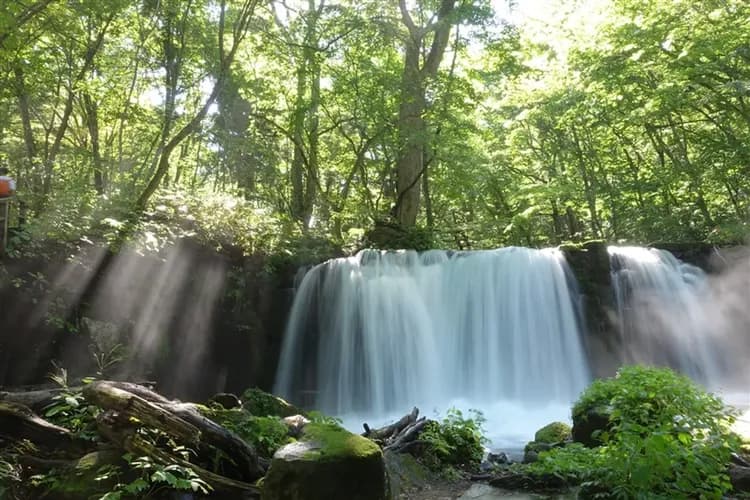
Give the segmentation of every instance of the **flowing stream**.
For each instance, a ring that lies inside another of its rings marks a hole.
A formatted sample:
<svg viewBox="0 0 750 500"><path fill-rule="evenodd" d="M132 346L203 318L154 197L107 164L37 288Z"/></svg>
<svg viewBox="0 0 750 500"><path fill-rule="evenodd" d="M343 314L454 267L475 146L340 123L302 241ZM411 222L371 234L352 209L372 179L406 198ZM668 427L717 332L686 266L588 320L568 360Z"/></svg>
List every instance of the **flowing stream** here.
<svg viewBox="0 0 750 500"><path fill-rule="evenodd" d="M353 257L332 260L310 270L299 285L285 336L275 392L289 399L341 417L355 429L365 420L375 425L408 412L415 404L429 417L450 407L480 409L488 420L489 437L495 446L522 447L538 428L553 420L569 420L569 407L590 380L581 331L582 322L575 282L560 251L512 247L489 251L463 252L429 251L424 253L363 251Z"/></svg>

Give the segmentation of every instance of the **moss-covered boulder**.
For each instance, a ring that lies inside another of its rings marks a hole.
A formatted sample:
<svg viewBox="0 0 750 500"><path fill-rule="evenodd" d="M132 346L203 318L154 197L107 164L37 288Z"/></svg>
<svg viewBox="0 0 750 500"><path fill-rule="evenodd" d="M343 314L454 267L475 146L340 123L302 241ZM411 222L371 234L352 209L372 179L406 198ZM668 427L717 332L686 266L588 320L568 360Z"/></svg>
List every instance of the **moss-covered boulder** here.
<svg viewBox="0 0 750 500"><path fill-rule="evenodd" d="M561 422L553 422L539 429L535 434L535 439L527 444L524 450L524 463L528 463L535 462L538 458L538 454L543 451L546 451L558 446L562 446L566 443L571 441L571 428L568 424Z"/></svg>
<svg viewBox="0 0 750 500"><path fill-rule="evenodd" d="M563 442L571 438L571 426L562 422L553 422L543 427L536 432L534 441L544 443L554 444L555 443Z"/></svg>
<svg viewBox="0 0 750 500"><path fill-rule="evenodd" d="M259 416L274 416L282 418L297 415L304 415L303 411L279 397L256 388L250 388L245 391L242 396L242 407L254 415Z"/></svg>
<svg viewBox="0 0 750 500"><path fill-rule="evenodd" d="M369 439L353 434L334 424L313 423L306 425L299 441L284 446L275 453L269 470L262 483L262 500L386 500L390 498L387 477L382 453L379 447Z"/></svg>

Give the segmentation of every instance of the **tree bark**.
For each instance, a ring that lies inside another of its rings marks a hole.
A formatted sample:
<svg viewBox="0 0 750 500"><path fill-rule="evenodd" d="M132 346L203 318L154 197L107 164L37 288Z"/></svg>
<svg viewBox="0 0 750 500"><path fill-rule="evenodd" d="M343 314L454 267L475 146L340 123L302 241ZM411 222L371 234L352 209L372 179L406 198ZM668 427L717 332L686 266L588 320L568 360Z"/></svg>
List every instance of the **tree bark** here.
<svg viewBox="0 0 750 500"><path fill-rule="evenodd" d="M397 185L396 201L394 212L399 223L404 227L413 227L416 223L420 205L421 191L420 179L424 172L424 163L423 150L428 141L426 136L427 132L423 116L426 106L426 81L436 75L448 43L452 24L449 19L455 10L455 0L442 0L437 15L437 20L433 25L425 27L417 27L408 11L405 0L400 0L399 5L403 22L408 30L404 51L404 67L402 76L398 123L399 153L396 163ZM432 43L423 65L420 63L426 37L430 32L434 32Z"/></svg>

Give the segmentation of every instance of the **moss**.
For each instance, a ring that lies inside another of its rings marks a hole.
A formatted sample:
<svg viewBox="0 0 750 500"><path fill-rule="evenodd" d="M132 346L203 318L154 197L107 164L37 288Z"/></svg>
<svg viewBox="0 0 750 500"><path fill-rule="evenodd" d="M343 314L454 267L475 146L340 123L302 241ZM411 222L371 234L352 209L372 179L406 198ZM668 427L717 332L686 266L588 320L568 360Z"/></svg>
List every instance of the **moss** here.
<svg viewBox="0 0 750 500"><path fill-rule="evenodd" d="M271 416L256 416L241 408L228 409L218 408L210 408L200 413L233 432L246 442L251 444L263 458L271 458L277 449L294 440L288 436L288 427L279 417Z"/></svg>
<svg viewBox="0 0 750 500"><path fill-rule="evenodd" d="M256 388L252 388L245 391L242 396L243 407L252 414L258 416L269 416L286 417L300 414L304 415L303 411L279 397L268 393Z"/></svg>
<svg viewBox="0 0 750 500"><path fill-rule="evenodd" d="M330 423L311 423L305 427L301 440L283 447L275 453L268 472L265 477L261 496L262 500L385 500L391 498L383 456L378 446L373 442Z"/></svg>
<svg viewBox="0 0 750 500"><path fill-rule="evenodd" d="M269 416L269 415L282 417L291 416L299 412L296 408L281 398L265 392L257 388L252 388L245 391L242 396L242 404L244 409L257 416Z"/></svg>
<svg viewBox="0 0 750 500"><path fill-rule="evenodd" d="M571 436L571 428L568 424L561 422L553 422L539 429L535 434L535 441L537 442L553 444L568 440Z"/></svg>
<svg viewBox="0 0 750 500"><path fill-rule="evenodd" d="M373 441L350 432L334 424L320 423L310 423L304 428L303 440L318 442L321 447L306 454L306 458L323 460L347 457L365 457L380 453L380 448Z"/></svg>
<svg viewBox="0 0 750 500"><path fill-rule="evenodd" d="M585 251L593 247L606 246L607 244L606 240L597 239L594 239L581 242L566 242L559 245L558 249L564 252L568 252Z"/></svg>

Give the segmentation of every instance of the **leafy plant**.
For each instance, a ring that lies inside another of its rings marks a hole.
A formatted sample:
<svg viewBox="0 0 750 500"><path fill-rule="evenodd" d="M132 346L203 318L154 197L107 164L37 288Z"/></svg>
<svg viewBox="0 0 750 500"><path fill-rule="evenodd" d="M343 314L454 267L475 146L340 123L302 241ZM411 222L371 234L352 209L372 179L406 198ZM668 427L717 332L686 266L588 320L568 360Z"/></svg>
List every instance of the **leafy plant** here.
<svg viewBox="0 0 750 500"><path fill-rule="evenodd" d="M270 458L277 449L292 440L288 435L288 429L278 416L256 416L241 408L229 409L214 407L206 411L206 416L235 433L241 438L254 446L258 453L263 457Z"/></svg>
<svg viewBox="0 0 750 500"><path fill-rule="evenodd" d="M470 410L471 416L465 418L461 411L455 408L450 408L442 422L429 422L419 437L427 445L424 457L426 464L436 470L445 469L446 464L449 468L458 467L469 469L475 467L481 462L484 452L483 446L486 441L483 435L483 425L485 420L481 412L477 410Z"/></svg>
<svg viewBox="0 0 750 500"><path fill-rule="evenodd" d="M326 415L321 412L313 410L308 412L307 416L312 422L317 423L330 424L335 425L342 426L343 420L339 418Z"/></svg>
<svg viewBox="0 0 750 500"><path fill-rule="evenodd" d="M58 367L56 374L51 374L50 378L61 386L62 391L53 397L53 402L44 409L43 414L46 420L70 430L77 434L80 438L92 441L96 440L98 435L96 429L96 417L100 411L98 407L88 404L80 391L68 387L67 372L63 367Z"/></svg>
<svg viewBox="0 0 750 500"><path fill-rule="evenodd" d="M668 369L629 366L622 368L614 378L594 382L582 395L573 408L574 419L580 417L592 408L606 407L610 420L610 429L602 434L603 445L594 449L587 449L578 444L541 453L538 462L528 466L527 471L533 474L551 473L559 476L584 482L584 490L594 491L596 496L607 498L719 498L732 487L726 473L731 451L739 446L739 438L729 430L735 418L735 412L714 395L708 393L687 378Z"/></svg>
<svg viewBox="0 0 750 500"><path fill-rule="evenodd" d="M162 465L155 462L150 457L137 457L127 453L124 457L131 469L140 473L138 477L127 483L119 483L109 492L102 496L99 500L119 500L123 498L149 498L161 489L166 488L179 491L191 491L195 493L207 494L213 489L191 469L179 464ZM101 478L109 474L111 470L103 470Z"/></svg>

